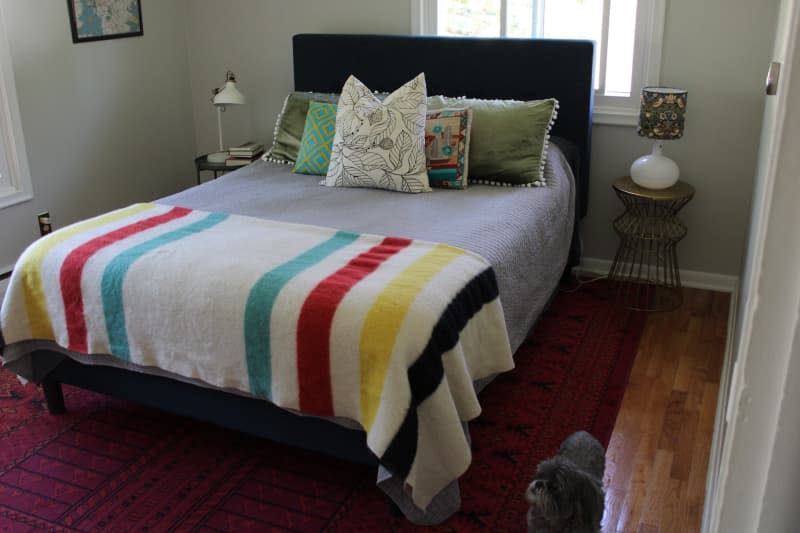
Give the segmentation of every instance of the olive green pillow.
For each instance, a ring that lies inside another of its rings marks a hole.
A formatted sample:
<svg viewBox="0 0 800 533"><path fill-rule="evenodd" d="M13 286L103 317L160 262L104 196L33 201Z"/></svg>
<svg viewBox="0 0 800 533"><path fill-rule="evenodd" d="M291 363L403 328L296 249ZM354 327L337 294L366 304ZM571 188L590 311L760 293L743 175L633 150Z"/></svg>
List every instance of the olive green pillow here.
<svg viewBox="0 0 800 533"><path fill-rule="evenodd" d="M296 161L300 146L310 102L315 101L330 103L336 103L339 97L338 93L292 92L286 98L282 109L276 121L272 146L263 158L269 161L292 164Z"/></svg>
<svg viewBox="0 0 800 533"><path fill-rule="evenodd" d="M469 181L496 185L515 186L545 186L543 171L549 139L549 133L557 114L558 102L554 99L528 101L504 100L491 100L430 96L428 100L428 109L433 110L451 107L467 107L472 109L472 125L469 152Z"/></svg>

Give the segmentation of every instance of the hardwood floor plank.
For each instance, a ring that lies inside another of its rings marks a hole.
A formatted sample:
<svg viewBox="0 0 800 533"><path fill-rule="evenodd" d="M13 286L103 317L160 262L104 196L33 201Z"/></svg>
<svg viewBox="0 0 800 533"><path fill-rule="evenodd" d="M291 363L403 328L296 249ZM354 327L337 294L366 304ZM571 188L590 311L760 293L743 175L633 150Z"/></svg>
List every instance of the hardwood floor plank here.
<svg viewBox="0 0 800 533"><path fill-rule="evenodd" d="M647 489L645 498L643 503L644 507L640 523L649 524L658 527L661 531L661 525L669 491L670 479L670 472L672 468L673 454L670 450L657 449L655 455L653 466L651 470L651 475L646 483Z"/></svg>
<svg viewBox="0 0 800 533"><path fill-rule="evenodd" d="M683 306L673 311L648 315L624 398L607 451L606 490L606 512L603 523L603 532L650 533L699 531L702 518L706 476L727 332L730 294L694 289L685 289Z"/></svg>

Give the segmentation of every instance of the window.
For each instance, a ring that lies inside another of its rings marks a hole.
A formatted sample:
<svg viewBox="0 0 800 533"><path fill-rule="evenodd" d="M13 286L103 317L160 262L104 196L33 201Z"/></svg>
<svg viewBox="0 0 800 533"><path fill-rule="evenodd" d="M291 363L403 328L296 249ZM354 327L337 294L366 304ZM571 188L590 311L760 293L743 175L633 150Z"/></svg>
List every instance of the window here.
<svg viewBox="0 0 800 533"><path fill-rule="evenodd" d="M10 53L4 17L0 5L0 208L22 202L32 198L32 191L17 102L17 98Z"/></svg>
<svg viewBox="0 0 800 533"><path fill-rule="evenodd" d="M417 34L495 37L531 37L594 40L596 44L595 77L595 102L594 123L636 125L639 107L639 92L642 86L658 84L665 0L413 0L412 5L412 30Z"/></svg>

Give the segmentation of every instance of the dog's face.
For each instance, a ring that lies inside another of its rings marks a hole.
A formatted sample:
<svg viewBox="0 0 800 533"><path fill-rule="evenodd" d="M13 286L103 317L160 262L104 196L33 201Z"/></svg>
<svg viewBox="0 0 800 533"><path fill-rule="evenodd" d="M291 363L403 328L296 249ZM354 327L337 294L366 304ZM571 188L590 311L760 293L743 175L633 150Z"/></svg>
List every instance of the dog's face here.
<svg viewBox="0 0 800 533"><path fill-rule="evenodd" d="M599 531L604 505L603 491L599 484L569 460L562 457L556 456L539 464L535 478L526 491L525 496L529 505L528 520L529 531L553 531Z"/></svg>

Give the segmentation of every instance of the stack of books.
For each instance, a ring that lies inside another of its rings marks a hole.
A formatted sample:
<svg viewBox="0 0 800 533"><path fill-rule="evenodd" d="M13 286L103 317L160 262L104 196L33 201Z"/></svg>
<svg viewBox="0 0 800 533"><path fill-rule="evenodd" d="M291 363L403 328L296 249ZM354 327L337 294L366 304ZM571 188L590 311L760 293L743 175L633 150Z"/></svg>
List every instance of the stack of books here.
<svg viewBox="0 0 800 533"><path fill-rule="evenodd" d="M229 156L225 161L226 166L243 166L251 163L260 157L264 151L264 147L262 144L251 141L249 141L241 145L229 148Z"/></svg>

